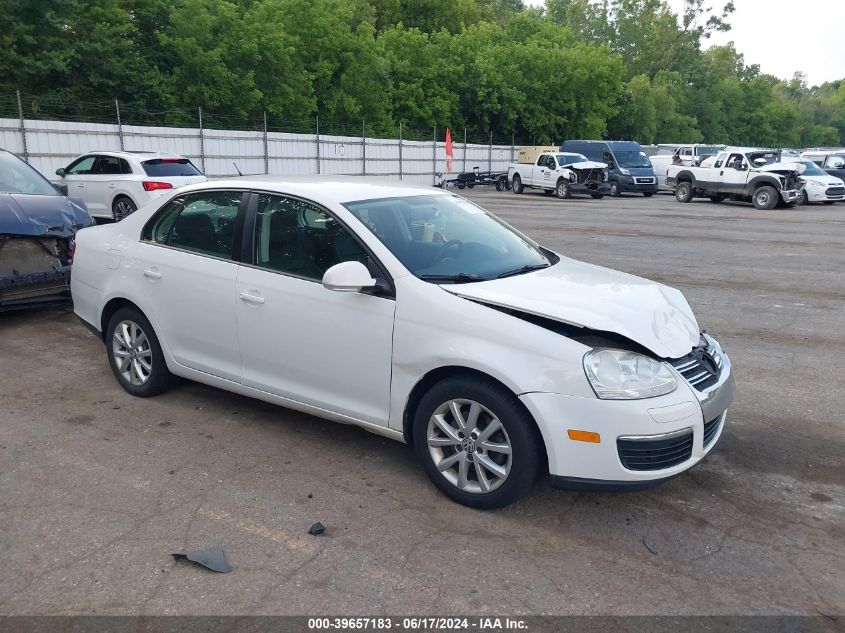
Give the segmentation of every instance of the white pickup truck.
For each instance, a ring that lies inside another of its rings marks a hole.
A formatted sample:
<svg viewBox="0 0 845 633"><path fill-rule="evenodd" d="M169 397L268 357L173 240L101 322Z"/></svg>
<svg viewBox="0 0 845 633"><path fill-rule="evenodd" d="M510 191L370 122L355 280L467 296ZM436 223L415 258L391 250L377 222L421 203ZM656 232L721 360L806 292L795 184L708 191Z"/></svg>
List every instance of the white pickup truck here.
<svg viewBox="0 0 845 633"><path fill-rule="evenodd" d="M783 162L780 149L738 148L726 148L716 155L702 161L701 166L670 165L667 169L667 186L674 188L676 199L681 202L689 202L695 197L706 197L717 203L729 198L734 200L752 202L755 208L763 210L772 209L780 203L793 206L799 201L804 184L801 174L805 168L803 164L795 162Z"/></svg>
<svg viewBox="0 0 845 633"><path fill-rule="evenodd" d="M562 152L555 148L542 148L528 147L520 149L519 162L510 164L508 170L508 179L512 184L513 191L518 194L522 193L526 187L540 189L548 195L554 194L558 197L567 199L578 194L585 194L599 200L610 193L607 164L590 161L581 154Z"/></svg>

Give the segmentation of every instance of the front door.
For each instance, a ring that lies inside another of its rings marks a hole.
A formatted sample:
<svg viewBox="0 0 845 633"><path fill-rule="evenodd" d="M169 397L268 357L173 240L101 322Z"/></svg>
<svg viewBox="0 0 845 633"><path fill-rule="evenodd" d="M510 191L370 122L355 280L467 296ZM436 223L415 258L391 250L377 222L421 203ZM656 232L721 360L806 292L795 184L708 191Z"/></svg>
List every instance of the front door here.
<svg viewBox="0 0 845 633"><path fill-rule="evenodd" d="M750 166L748 161L744 155L740 153L732 153L728 157L726 162L719 171L719 176L720 182L719 189L719 193L740 195L744 193L745 187L748 177L748 173Z"/></svg>
<svg viewBox="0 0 845 633"><path fill-rule="evenodd" d="M235 283L238 267L235 250L237 226L242 219L241 203L244 192L212 190L177 197L160 210L145 228L137 253L139 275L143 275L143 287L157 324L159 336L168 346L175 361L183 366L232 381L240 381L241 367L235 318Z"/></svg>
<svg viewBox="0 0 845 633"><path fill-rule="evenodd" d="M68 166L63 177L63 181L67 184L69 197L82 198L85 202L90 214L94 216L103 217L102 210L95 207L89 199L87 188L87 182L93 171L95 162L97 158L95 155L88 155L79 158Z"/></svg>
<svg viewBox="0 0 845 633"><path fill-rule="evenodd" d="M395 302L393 298L364 293L331 291L321 285L322 274L331 266L342 261L358 260L368 265L375 276L384 276L355 237L331 214L310 202L287 196L255 193L255 216L251 259L246 252L237 280L237 322L245 385L299 402L382 426L387 426L389 409L393 327Z"/></svg>

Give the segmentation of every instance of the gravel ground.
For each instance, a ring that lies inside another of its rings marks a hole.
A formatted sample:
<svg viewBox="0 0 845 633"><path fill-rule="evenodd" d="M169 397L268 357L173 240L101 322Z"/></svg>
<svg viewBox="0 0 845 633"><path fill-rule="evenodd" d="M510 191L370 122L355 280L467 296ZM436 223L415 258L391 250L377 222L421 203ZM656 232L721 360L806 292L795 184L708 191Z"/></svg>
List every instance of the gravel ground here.
<svg viewBox="0 0 845 633"><path fill-rule="evenodd" d="M530 496L509 509L484 513L455 505L436 492L406 446L364 432L189 382L151 401L123 393L111 375L102 345L65 310L0 316L0 614L703 614L802 614L845 613L845 379L845 205L759 212L747 205L700 202L683 205L668 197L560 201L535 193L516 194L473 190L468 195L550 248L576 258L656 279L683 290L702 324L725 345L735 366L738 394L717 450L695 469L652 491L620 494L560 492L541 481ZM172 559L169 553L221 544L236 571L222 576ZM318 519L329 527L325 537L308 536L308 527Z"/></svg>

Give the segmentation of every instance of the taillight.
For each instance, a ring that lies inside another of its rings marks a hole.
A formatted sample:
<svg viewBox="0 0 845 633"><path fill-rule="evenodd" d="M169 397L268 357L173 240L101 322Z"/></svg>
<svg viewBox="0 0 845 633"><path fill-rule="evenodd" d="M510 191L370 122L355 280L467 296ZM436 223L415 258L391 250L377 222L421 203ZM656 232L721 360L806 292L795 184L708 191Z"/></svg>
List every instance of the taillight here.
<svg viewBox="0 0 845 633"><path fill-rule="evenodd" d="M153 181L143 181L143 187L145 191L151 191L167 189L172 189L173 185L169 182Z"/></svg>

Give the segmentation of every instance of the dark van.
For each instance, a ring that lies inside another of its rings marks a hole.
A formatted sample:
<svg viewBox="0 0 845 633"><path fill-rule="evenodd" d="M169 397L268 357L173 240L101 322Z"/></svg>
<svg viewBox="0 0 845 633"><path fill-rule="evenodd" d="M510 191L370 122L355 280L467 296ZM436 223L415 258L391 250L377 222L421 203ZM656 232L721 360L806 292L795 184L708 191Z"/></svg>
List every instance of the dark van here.
<svg viewBox="0 0 845 633"><path fill-rule="evenodd" d="M609 141L567 140L561 147L562 152L581 153L590 160L608 164L610 187L612 196L618 196L625 192L638 192L649 198L658 190L657 180L651 163L639 144L632 141Z"/></svg>

